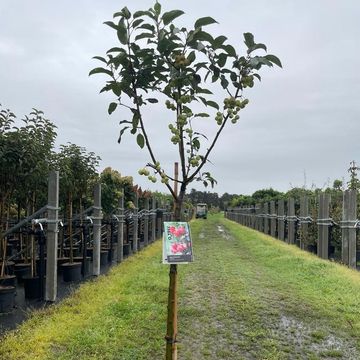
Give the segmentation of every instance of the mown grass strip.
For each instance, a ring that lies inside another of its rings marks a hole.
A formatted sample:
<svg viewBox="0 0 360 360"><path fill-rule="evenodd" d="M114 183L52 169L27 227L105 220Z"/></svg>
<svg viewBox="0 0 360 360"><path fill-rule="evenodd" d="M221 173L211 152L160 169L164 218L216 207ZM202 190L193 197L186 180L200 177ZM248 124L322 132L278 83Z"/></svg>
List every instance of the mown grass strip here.
<svg viewBox="0 0 360 360"><path fill-rule="evenodd" d="M168 273L168 268L160 263L161 243L157 242L138 254L124 261L124 263L112 269L109 274L83 285L70 297L60 304L36 313L16 331L7 335L0 343L0 359L103 359L156 359L162 357L164 345L164 337L166 330L166 316Z"/></svg>

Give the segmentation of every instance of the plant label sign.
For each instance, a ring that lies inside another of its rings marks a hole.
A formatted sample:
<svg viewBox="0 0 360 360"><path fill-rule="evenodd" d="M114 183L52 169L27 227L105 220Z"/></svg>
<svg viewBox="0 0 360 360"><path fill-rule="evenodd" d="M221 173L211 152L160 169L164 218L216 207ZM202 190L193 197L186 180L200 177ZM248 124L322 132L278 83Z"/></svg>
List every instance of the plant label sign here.
<svg viewBox="0 0 360 360"><path fill-rule="evenodd" d="M194 261L193 260L193 253L191 237L190 232L190 228L187 222L164 222L163 247L163 264L182 264Z"/></svg>

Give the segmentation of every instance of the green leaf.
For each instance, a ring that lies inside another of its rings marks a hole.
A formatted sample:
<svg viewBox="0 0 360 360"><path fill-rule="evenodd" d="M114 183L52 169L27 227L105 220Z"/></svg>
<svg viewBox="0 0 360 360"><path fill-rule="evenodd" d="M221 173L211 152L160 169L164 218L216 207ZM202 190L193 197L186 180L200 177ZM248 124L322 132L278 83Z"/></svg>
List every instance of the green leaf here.
<svg viewBox="0 0 360 360"><path fill-rule="evenodd" d="M219 36L214 39L213 45L215 49L219 48L227 39L227 37L223 36Z"/></svg>
<svg viewBox="0 0 360 360"><path fill-rule="evenodd" d="M116 109L118 104L114 102L111 102L109 105L108 110L108 114L111 115Z"/></svg>
<svg viewBox="0 0 360 360"><path fill-rule="evenodd" d="M158 99L154 98L148 98L145 100L151 103L158 103Z"/></svg>
<svg viewBox="0 0 360 360"><path fill-rule="evenodd" d="M282 68L282 65L280 59L274 55L268 54L270 55L265 55L265 58L268 60L281 68Z"/></svg>
<svg viewBox="0 0 360 360"><path fill-rule="evenodd" d="M154 36L154 34L150 33L142 33L140 34L135 37L135 41L145 38L153 38Z"/></svg>
<svg viewBox="0 0 360 360"><path fill-rule="evenodd" d="M144 20L142 19L136 19L138 20L134 20L132 24L132 27L135 28L139 26Z"/></svg>
<svg viewBox="0 0 360 360"><path fill-rule="evenodd" d="M140 26L139 25L139 29L144 29L154 32L155 28L153 25L145 23L146 24L144 24Z"/></svg>
<svg viewBox="0 0 360 360"><path fill-rule="evenodd" d="M207 102L206 100L206 105L209 106L210 106L218 110L219 110L219 106L216 102L208 100Z"/></svg>
<svg viewBox="0 0 360 360"><path fill-rule="evenodd" d="M194 138L192 144L193 142L193 147L198 150L199 148L200 150L200 140L199 142L198 138Z"/></svg>
<svg viewBox="0 0 360 360"><path fill-rule="evenodd" d="M214 40L212 36L208 33L203 31L199 31L195 34L194 35L194 40L205 41L210 42L208 43L213 44Z"/></svg>
<svg viewBox="0 0 360 360"><path fill-rule="evenodd" d="M259 81L261 81L261 76L259 74L255 73L251 75L255 76L254 77L258 78Z"/></svg>
<svg viewBox="0 0 360 360"><path fill-rule="evenodd" d="M197 28L215 23L217 23L218 22L211 17L201 17L203 18L199 18L195 23L194 27Z"/></svg>
<svg viewBox="0 0 360 360"><path fill-rule="evenodd" d="M126 27L124 20L124 18L123 18L119 21L117 35L120 42L124 45L126 45L128 40L127 28Z"/></svg>
<svg viewBox="0 0 360 360"><path fill-rule="evenodd" d="M235 72L231 72L230 77L232 81L237 81L238 79L238 77L236 73Z"/></svg>
<svg viewBox="0 0 360 360"><path fill-rule="evenodd" d="M116 30L118 30L118 24L117 26L114 22L110 21L107 21L103 23L103 24L107 25L112 28Z"/></svg>
<svg viewBox="0 0 360 360"><path fill-rule="evenodd" d="M145 15L149 16L152 14L148 11L136 11L133 15L133 17L134 19Z"/></svg>
<svg viewBox="0 0 360 360"><path fill-rule="evenodd" d="M127 129L129 129L129 127L127 126L122 129L121 130L119 135L118 142L120 144L122 136Z"/></svg>
<svg viewBox="0 0 360 360"><path fill-rule="evenodd" d="M227 52L229 56L236 57L236 51L233 46L229 45L223 45L222 48Z"/></svg>
<svg viewBox="0 0 360 360"><path fill-rule="evenodd" d="M139 133L137 136L137 143L141 149L142 148L143 148L145 144L144 136L143 135Z"/></svg>
<svg viewBox="0 0 360 360"><path fill-rule="evenodd" d="M101 61L105 63L106 65L107 63L106 59L100 56L94 56L93 59L96 59Z"/></svg>
<svg viewBox="0 0 360 360"><path fill-rule="evenodd" d="M224 53L220 53L218 57L218 59L217 63L219 67L224 67L226 63L228 55Z"/></svg>
<svg viewBox="0 0 360 360"><path fill-rule="evenodd" d="M192 63L196 58L195 51L194 51L190 52L190 53L187 58L190 63Z"/></svg>
<svg viewBox="0 0 360 360"><path fill-rule="evenodd" d="M196 93L211 94L213 94L210 90L203 88L198 87L194 90L196 90Z"/></svg>
<svg viewBox="0 0 360 360"><path fill-rule="evenodd" d="M171 10L173 11L165 12L162 17L162 22L163 20L164 25L168 25L170 23L176 18L184 14L185 13L181 10Z"/></svg>
<svg viewBox="0 0 360 360"><path fill-rule="evenodd" d="M154 6L155 13L158 15L160 15L161 11L161 4L157 2L156 2Z"/></svg>
<svg viewBox="0 0 360 360"><path fill-rule="evenodd" d="M110 49L107 51L107 54L113 52L124 52L126 51L122 48L116 47L114 47Z"/></svg>
<svg viewBox="0 0 360 360"><path fill-rule="evenodd" d="M113 75L111 71L100 67L92 69L89 73L89 76L95 74L104 73L111 76Z"/></svg>
<svg viewBox="0 0 360 360"><path fill-rule="evenodd" d="M127 7L126 6L120 11L124 14L123 15L126 19L130 19L131 15L131 14Z"/></svg>
<svg viewBox="0 0 360 360"><path fill-rule="evenodd" d="M210 117L210 115L206 113L198 113L193 116L195 117Z"/></svg>
<svg viewBox="0 0 360 360"><path fill-rule="evenodd" d="M221 87L222 85L223 89L226 89L228 87L229 83L229 81L225 78L226 77L222 75L221 78Z"/></svg>
<svg viewBox="0 0 360 360"><path fill-rule="evenodd" d="M259 43L260 44L256 44L248 49L247 53L249 54L253 51L258 49L262 49L266 51L267 51L267 48L265 44Z"/></svg>
<svg viewBox="0 0 360 360"><path fill-rule="evenodd" d="M244 41L245 45L249 48L253 47L255 45L254 38L253 34L251 33L245 33L243 34L244 36L245 41L244 39Z"/></svg>

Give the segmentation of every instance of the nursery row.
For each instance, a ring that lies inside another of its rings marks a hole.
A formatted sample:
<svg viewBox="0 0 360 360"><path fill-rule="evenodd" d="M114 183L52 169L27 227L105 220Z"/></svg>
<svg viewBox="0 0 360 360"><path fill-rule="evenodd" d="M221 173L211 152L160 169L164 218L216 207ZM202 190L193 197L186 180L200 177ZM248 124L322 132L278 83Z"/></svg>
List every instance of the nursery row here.
<svg viewBox="0 0 360 360"><path fill-rule="evenodd" d="M291 244L296 244L301 248L315 253L320 257L326 259L335 259L355 269L360 258L360 249L357 229L360 223L357 212L357 190L345 190L340 198L332 198L329 193L322 193L315 197L302 196L298 202L293 199L273 201L267 202L253 206L243 206L226 209L225 216L229 219L270 235Z"/></svg>

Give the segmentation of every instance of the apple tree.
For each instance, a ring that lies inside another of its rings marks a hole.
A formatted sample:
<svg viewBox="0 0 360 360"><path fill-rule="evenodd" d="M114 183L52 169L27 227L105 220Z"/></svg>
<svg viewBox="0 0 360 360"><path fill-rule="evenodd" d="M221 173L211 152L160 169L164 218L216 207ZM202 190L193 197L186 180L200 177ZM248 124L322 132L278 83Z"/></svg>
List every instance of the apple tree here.
<svg viewBox="0 0 360 360"><path fill-rule="evenodd" d="M182 204L187 187L193 180L201 180L206 184L214 184L215 180L205 168L215 144L226 126L236 124L249 101L245 96L245 90L252 87L261 79L259 72L263 66L271 67L275 65L282 67L278 57L266 53L267 49L264 44L255 42L254 37L250 32L243 35L247 51L241 56L233 45L228 43L224 35L214 36L204 30L209 25L217 23L212 17L203 17L196 20L192 29L175 25L175 20L185 13L180 10L162 11L160 3L156 2L153 8L132 13L126 7L113 15L113 20L104 23L115 31L117 38L115 46L108 50L104 56L95 56L103 65L90 71L90 75L97 74L105 74L109 77L101 92L112 92L116 97L109 105L108 110L109 114L121 108L121 115L126 118L120 122L121 126L119 141L127 130L136 137L137 144L142 148L146 148L149 154L149 162L139 172L154 182L159 177L175 199L175 218L180 218ZM175 193L168 180L175 180L165 169L153 147L154 139L150 139L148 132L151 125L148 121L151 106L160 101L164 101L164 108L172 114L164 116L164 125L169 128L170 141L178 150L180 170L179 187L179 195ZM217 131L210 137L196 130L197 119L204 117L217 123ZM210 81L212 89L219 87L223 93L222 97L215 96L207 85Z"/></svg>
<svg viewBox="0 0 360 360"><path fill-rule="evenodd" d="M139 172L153 182L160 178L175 200L175 220L181 220L181 211L186 190L189 184L196 180L203 181L204 185L214 184L215 180L205 167L216 144L225 127L235 125L249 101L245 96L245 91L261 79L259 72L263 67L281 66L281 62L276 56L268 54L266 45L256 42L252 33L244 33L246 51L241 55L223 34L215 36L204 30L210 25L217 23L212 17L204 17L197 19L191 28L177 25L178 18L185 13L181 10L162 11L161 3L156 2L152 8L131 13L127 7L113 15L113 20L104 22L116 33L116 45L108 50L104 56L94 56L102 65L91 70L89 75L104 74L109 78L100 92L113 92L114 98L107 109L109 114L120 108L122 118L119 142L124 134L128 132L135 136L138 147L147 149L150 161ZM151 107L157 105L163 103L164 108L169 114L164 116L164 126L168 127L170 141L177 149L180 172L180 177L175 179L166 170L154 147L156 139L150 138L149 131L152 125ZM166 350L166 359L176 359L176 312L174 305L176 301L176 265L171 265L170 274L167 345ZM199 118L214 122L216 129L213 134L203 134L199 129ZM179 186L179 194L172 187L169 181L177 181Z"/></svg>

